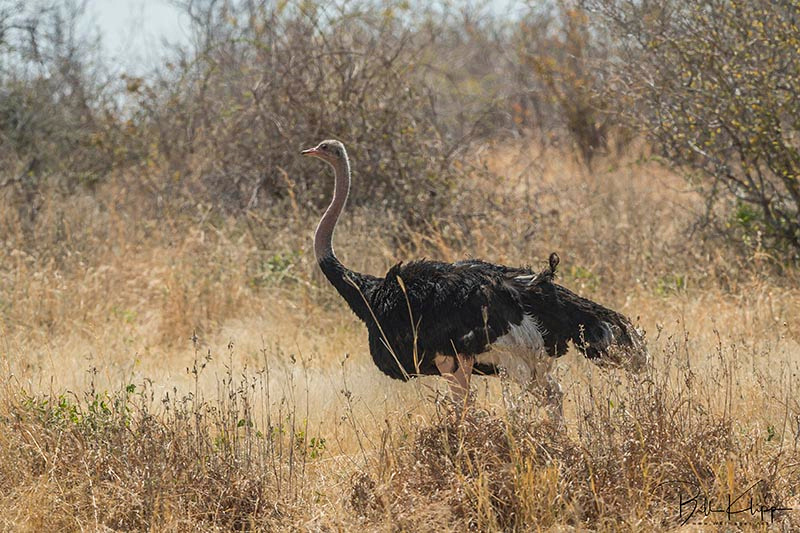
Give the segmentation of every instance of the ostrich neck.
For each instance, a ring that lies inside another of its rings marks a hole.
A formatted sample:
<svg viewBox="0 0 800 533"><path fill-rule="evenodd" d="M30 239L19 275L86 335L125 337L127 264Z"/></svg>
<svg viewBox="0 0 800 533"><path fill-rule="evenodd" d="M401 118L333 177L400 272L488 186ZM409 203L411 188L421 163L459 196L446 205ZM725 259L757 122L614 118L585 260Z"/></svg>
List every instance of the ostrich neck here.
<svg viewBox="0 0 800 533"><path fill-rule="evenodd" d="M340 215L348 198L351 180L349 164L346 157L334 165L335 184L333 198L329 206L320 221L315 232L314 245L315 254L318 261L328 258L335 258L332 243L333 234Z"/></svg>
<svg viewBox="0 0 800 533"><path fill-rule="evenodd" d="M321 219L315 232L314 247L316 257L321 269L330 282L345 300L356 315L364 322L369 322L371 314L367 301L379 279L352 271L343 265L335 256L332 245L332 239L336 224L348 197L350 185L350 173L349 164L346 158L334 165L335 179L334 195L331 203Z"/></svg>

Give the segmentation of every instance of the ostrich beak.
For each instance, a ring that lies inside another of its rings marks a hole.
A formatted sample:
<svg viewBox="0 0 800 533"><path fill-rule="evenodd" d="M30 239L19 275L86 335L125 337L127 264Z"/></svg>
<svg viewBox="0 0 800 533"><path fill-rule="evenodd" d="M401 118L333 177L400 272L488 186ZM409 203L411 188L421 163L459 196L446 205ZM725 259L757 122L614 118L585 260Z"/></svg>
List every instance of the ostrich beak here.
<svg viewBox="0 0 800 533"><path fill-rule="evenodd" d="M301 155L308 156L312 156L317 154L318 152L316 148L312 148L301 151Z"/></svg>

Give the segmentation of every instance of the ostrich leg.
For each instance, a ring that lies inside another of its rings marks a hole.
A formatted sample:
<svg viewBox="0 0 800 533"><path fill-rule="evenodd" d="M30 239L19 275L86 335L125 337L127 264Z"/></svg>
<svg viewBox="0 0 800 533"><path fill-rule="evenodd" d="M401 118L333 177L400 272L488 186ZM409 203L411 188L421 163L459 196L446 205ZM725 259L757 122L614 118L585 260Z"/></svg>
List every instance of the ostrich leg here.
<svg viewBox="0 0 800 533"><path fill-rule="evenodd" d="M546 404L545 408L551 420L559 427L563 427L564 423L563 410L563 389L552 373L553 359L545 356L537 358L533 365L534 369L534 378L531 384L536 386L544 392Z"/></svg>
<svg viewBox="0 0 800 533"><path fill-rule="evenodd" d="M551 420L558 426L564 426L563 407L563 389L552 373L554 359L543 354L532 356L523 352L523 356L509 357L502 361L501 366L505 374L513 380L522 385L525 390L537 396L543 393L545 402L545 408Z"/></svg>
<svg viewBox="0 0 800 533"><path fill-rule="evenodd" d="M547 410L550 417L558 426L564 426L563 405L563 398L564 394L561 386L555 378L548 372L545 377L546 382L544 387L546 395L547 405Z"/></svg>
<svg viewBox="0 0 800 533"><path fill-rule="evenodd" d="M455 358L450 356L436 356L435 363L442 376L448 380L454 402L461 407L465 407L467 402L469 390L469 385L474 361L473 357L459 355Z"/></svg>

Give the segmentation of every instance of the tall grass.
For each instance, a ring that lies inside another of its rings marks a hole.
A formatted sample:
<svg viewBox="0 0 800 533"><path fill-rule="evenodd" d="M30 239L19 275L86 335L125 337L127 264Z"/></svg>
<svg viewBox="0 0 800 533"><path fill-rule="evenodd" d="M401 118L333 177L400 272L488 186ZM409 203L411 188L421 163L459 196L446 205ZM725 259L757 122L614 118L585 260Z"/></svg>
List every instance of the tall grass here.
<svg viewBox="0 0 800 533"><path fill-rule="evenodd" d="M529 6L513 20L480 6L353 1L324 9L312 2L184 2L195 37L148 77L110 76L94 38L80 35L82 3L37 2L34 7L16 0L0 5L0 229L0 526L3 530L522 531L542 530L665 531L682 527L792 531L800 526L798 484L800 295L797 270L756 241L732 247L737 231L700 224L708 203L683 176L664 168L656 148L634 139L614 111L639 111L598 66L618 54L616 38L571 1ZM401 384L383 376L370 361L364 331L320 273L311 248L311 233L329 194L332 175L304 164L295 152L332 135L343 139L353 155L354 194L336 234L337 253L354 270L380 274L398 261L422 257L450 260L472 257L538 268L553 250L561 255L560 283L632 317L647 332L654 365L639 377L599 369L571 352L554 369L566 391L566 430L551 426L537 399L498 379L474 379L475 406L460 420L449 410L441 381L428 377ZM733 509L755 506L739 514L711 512L741 494ZM737 223L721 210L717 222Z"/></svg>
<svg viewBox="0 0 800 533"><path fill-rule="evenodd" d="M746 491L756 505L800 507L796 490L800 407L796 401L799 297L793 272L777 275L768 258L727 256L712 233L686 237L700 199L680 188L681 179L644 158L599 159L589 174L576 155L522 143L487 148L485 164L498 179L479 172L459 186L469 209L461 215L430 219L425 231L406 227L409 237L399 246L392 235L404 222L379 209L357 208L347 212L337 235L337 251L352 268L378 274L399 259L422 256L452 260L470 255L512 264L536 263L555 250L562 256L561 283L634 317L647 331L654 367L639 379L597 368L572 352L557 362L555 370L566 390L566 432L551 426L537 401L499 380L475 379L476 408L458 423L443 401L443 385L433 377L398 384L379 374L369 359L364 332L318 272L309 245L317 212L283 207L243 220L206 206L151 217L125 175L68 204L56 194L46 197L33 241L12 223L2 242L7 260L0 266L1 478L0 519L4 529L248 530L457 530L522 531L568 527L606 531L666 531L680 526L690 507L679 503L698 491L714 505ZM697 511L689 522L726 528L728 516ZM799 524L796 510L776 514L775 525L789 531ZM766 527L759 514L732 515L744 529ZM3 206L0 216L13 222L14 211Z"/></svg>
<svg viewBox="0 0 800 533"><path fill-rule="evenodd" d="M455 415L430 389L411 386L383 404L374 401L375 376L355 385L344 361L329 367L330 376L315 376L310 362L276 347L263 347L260 362L237 362L235 345L220 357L196 348L187 374L190 386L164 390L146 378L107 392L98 389L90 372L85 392L32 392L10 380L3 388L1 472L7 487L0 516L6 528L17 530L111 528L130 530L246 529L291 531L300 528L517 531L566 526L605 531L665 531L684 523L729 524L726 514L695 511L684 501L699 494L714 509L725 508L728 495L745 497L733 510L747 509L752 497L756 514L735 515L735 523L748 529L774 522L769 510L762 521L761 508L797 506L798 406L795 396L797 360L784 351L745 350L721 341L709 350L692 348L691 334L665 335L652 342L655 364L641 379L603 372L578 359L568 362L568 431L553 426L533 402L509 383L478 383L478 404L464 419ZM776 512L774 519L784 530L798 526L793 512Z"/></svg>

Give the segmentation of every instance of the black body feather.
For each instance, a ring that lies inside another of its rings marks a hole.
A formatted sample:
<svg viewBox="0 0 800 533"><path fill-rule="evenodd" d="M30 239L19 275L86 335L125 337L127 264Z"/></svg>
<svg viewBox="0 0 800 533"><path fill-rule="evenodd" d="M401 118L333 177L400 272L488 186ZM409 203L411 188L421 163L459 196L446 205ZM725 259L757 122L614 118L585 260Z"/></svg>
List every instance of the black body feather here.
<svg viewBox="0 0 800 533"><path fill-rule="evenodd" d="M434 358L438 354L475 356L490 350L493 343L523 321L525 314L533 317L539 325L547 354L557 358L566 352L570 341L589 358L598 362L619 363L619 351L644 350L641 337L627 318L618 313L577 295L553 281L559 257L552 253L549 267L538 274L527 268L514 268L473 260L450 263L424 260L397 264L382 278L347 271L334 256L321 259L319 264L326 276L368 328L371 356L380 370L391 377L405 380L415 375L439 375ZM480 374L494 374L499 371L494 365L476 363L472 372Z"/></svg>

